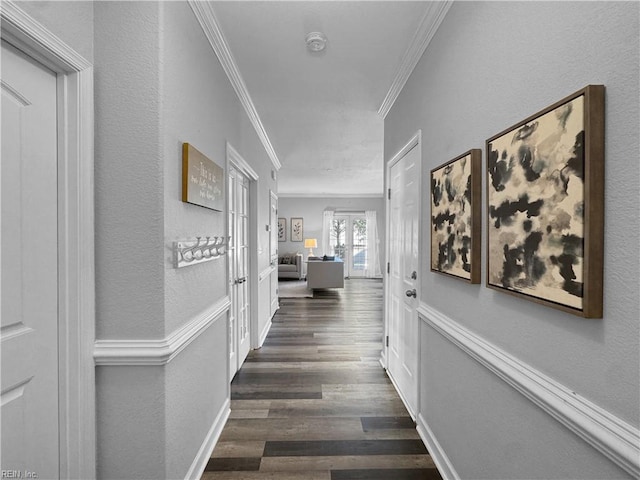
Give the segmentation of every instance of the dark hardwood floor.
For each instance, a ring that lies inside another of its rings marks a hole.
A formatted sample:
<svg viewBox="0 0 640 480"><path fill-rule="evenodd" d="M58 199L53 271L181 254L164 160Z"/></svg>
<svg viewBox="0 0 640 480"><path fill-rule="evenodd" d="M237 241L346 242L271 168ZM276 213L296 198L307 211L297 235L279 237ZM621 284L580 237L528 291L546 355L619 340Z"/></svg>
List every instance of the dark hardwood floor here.
<svg viewBox="0 0 640 480"><path fill-rule="evenodd" d="M382 282L377 280L346 279L344 289L316 290L313 298L280 299L280 309L274 317L272 328L262 348L251 352L244 365L233 380L231 388L231 415L203 475L202 480L245 479L301 480L406 479L441 479L403 404L379 363L382 340Z"/></svg>

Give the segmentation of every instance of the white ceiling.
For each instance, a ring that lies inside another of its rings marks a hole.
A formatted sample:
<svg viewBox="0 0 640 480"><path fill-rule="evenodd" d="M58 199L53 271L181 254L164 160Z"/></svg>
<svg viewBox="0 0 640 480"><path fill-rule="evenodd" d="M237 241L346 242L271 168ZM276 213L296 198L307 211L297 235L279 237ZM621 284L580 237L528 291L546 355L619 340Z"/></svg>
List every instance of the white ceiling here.
<svg viewBox="0 0 640 480"><path fill-rule="evenodd" d="M409 1L215 1L213 6L218 22L266 132L282 165L278 180L279 195L381 195L383 191L383 118L377 113L395 79L405 54L410 47L430 2ZM328 37L327 48L323 52L313 53L306 50L305 37L311 31L321 31Z"/></svg>

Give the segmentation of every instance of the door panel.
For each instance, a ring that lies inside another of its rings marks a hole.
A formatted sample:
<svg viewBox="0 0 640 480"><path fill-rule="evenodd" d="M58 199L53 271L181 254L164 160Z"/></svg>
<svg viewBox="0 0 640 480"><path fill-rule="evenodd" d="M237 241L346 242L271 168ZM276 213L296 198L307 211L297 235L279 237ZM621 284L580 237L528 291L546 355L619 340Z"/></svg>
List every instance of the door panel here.
<svg viewBox="0 0 640 480"><path fill-rule="evenodd" d="M390 346L389 353L388 371L395 383L411 414L415 415L417 404L418 380L418 320L417 313L418 301L416 297L406 294L417 289L417 273L419 269L419 217L418 213L419 189L419 149L415 147L390 168L391 199L389 203L390 218L389 257L390 264L389 281L389 290L388 329Z"/></svg>
<svg viewBox="0 0 640 480"><path fill-rule="evenodd" d="M249 180L244 174L230 166L229 173L229 230L231 238L228 252L230 265L229 270L230 274L229 279L231 302L229 322L230 375L232 379L246 358L250 349L249 254Z"/></svg>
<svg viewBox="0 0 640 480"><path fill-rule="evenodd" d="M25 470L37 474L39 478L59 478L58 371L57 158L56 75L9 45L2 41L2 143L1 184L1 318L0 322L1 354L1 375L0 405L2 416L1 443L3 471L19 470L24 475Z"/></svg>
<svg viewBox="0 0 640 480"><path fill-rule="evenodd" d="M249 305L249 237L248 229L249 223L249 204L248 200L249 194L249 181L244 175L238 174L238 191L240 208L237 213L237 217L239 222L238 241L238 303L237 307L238 317L238 370L246 358L250 349L250 333L249 322L250 318Z"/></svg>
<svg viewBox="0 0 640 480"><path fill-rule="evenodd" d="M237 222L236 179L237 171L231 167L228 176L228 190L229 224L228 229L230 238L228 247L229 275L229 287L231 306L229 313L229 326L228 331L229 337L228 341L229 347L229 361L230 379L232 379L238 369L236 333L237 327L237 301L238 292L236 280L238 278L237 271L237 250L238 252L236 230Z"/></svg>

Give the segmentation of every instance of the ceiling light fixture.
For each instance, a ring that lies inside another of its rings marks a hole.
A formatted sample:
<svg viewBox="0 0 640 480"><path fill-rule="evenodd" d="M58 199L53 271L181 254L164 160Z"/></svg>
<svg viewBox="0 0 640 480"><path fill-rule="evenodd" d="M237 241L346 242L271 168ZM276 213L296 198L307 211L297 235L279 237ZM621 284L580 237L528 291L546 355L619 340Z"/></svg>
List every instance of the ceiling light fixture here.
<svg viewBox="0 0 640 480"><path fill-rule="evenodd" d="M327 39L323 33L319 32L310 32L306 37L306 44L308 49L313 52L319 52L324 50L326 45Z"/></svg>

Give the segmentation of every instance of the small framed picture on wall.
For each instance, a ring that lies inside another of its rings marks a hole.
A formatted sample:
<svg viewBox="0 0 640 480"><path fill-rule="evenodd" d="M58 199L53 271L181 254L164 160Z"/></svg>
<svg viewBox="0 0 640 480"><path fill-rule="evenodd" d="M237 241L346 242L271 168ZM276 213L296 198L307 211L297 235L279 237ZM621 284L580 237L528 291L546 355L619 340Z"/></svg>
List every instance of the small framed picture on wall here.
<svg viewBox="0 0 640 480"><path fill-rule="evenodd" d="M278 242L285 242L286 240L286 218L278 218Z"/></svg>
<svg viewBox="0 0 640 480"><path fill-rule="evenodd" d="M291 218L291 236L290 241L295 242L303 242L303 218Z"/></svg>

